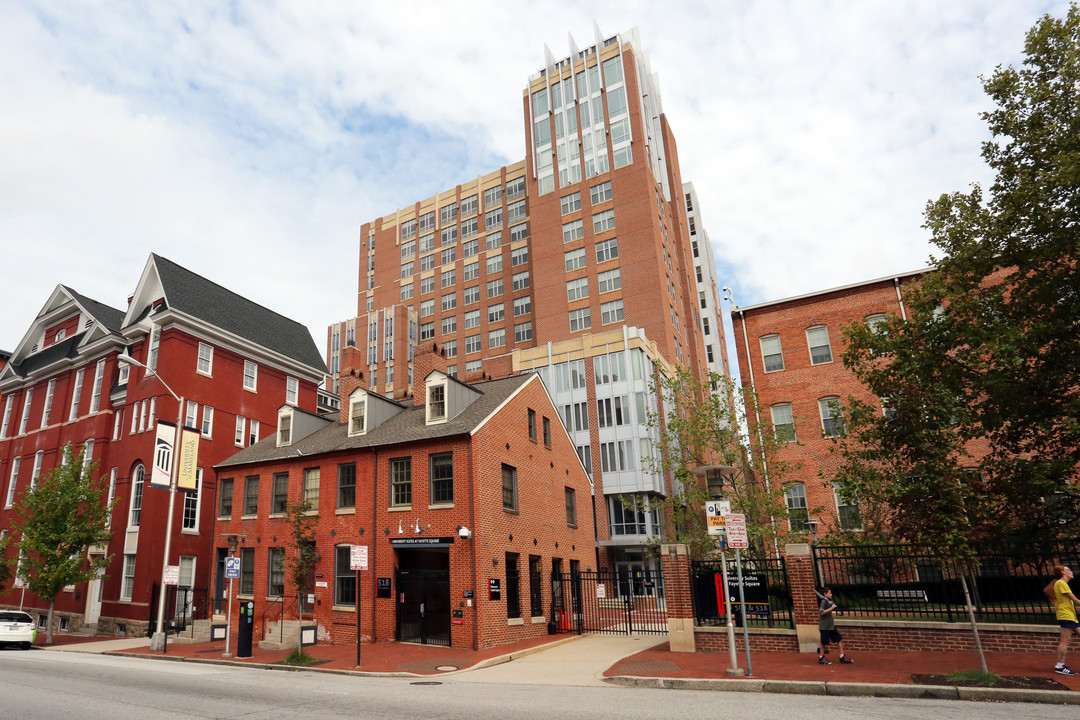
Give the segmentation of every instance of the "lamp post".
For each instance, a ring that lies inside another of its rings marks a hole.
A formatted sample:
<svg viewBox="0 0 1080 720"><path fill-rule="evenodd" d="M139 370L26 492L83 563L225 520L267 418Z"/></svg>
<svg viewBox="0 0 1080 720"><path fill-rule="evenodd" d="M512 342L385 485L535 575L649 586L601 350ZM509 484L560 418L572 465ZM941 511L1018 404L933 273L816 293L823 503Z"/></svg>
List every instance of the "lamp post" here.
<svg viewBox="0 0 1080 720"><path fill-rule="evenodd" d="M162 385L178 402L178 412L171 458L169 481L169 496L165 535L162 570L155 631L151 639L151 651L159 651L165 648L166 637L164 629L165 596L166 592L166 571L171 550L172 530L182 434L184 407L184 399L175 393L154 370L127 355L122 354L117 358L120 362L143 368L150 374L155 376Z"/></svg>
<svg viewBox="0 0 1080 720"><path fill-rule="evenodd" d="M818 564L816 552L817 528L821 523L820 521L808 516L806 523L810 528L812 535L812 543L814 563L813 564L815 572L815 586L817 586L820 581L823 585L823 579Z"/></svg>

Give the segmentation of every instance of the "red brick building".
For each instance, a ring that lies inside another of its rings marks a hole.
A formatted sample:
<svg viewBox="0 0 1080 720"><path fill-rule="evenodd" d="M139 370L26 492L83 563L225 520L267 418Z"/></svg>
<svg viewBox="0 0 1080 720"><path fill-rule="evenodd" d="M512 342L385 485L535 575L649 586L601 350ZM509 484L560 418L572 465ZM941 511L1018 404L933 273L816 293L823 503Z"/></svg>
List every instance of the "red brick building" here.
<svg viewBox="0 0 1080 720"><path fill-rule="evenodd" d="M446 351L449 374L468 381L530 370L541 373L594 483L601 565L610 569L660 569L644 550L645 539L664 534L663 522L656 513L627 511L619 496L664 497L669 491L663 478L647 472L645 460L657 439L646 425L648 412L657 408L649 383L657 366L684 365L703 378L709 367L706 346L701 310L715 293L715 265L704 263L701 283L694 265L695 252L674 135L662 110L659 88L636 30L604 38L581 50L571 40L570 55L558 61L548 53L547 65L528 80L522 99L525 158L361 225L357 317L329 327L327 343L331 383L338 382L342 353L352 346L359 351L364 386L398 399L414 385L413 354L417 345L435 341Z"/></svg>
<svg viewBox="0 0 1080 720"><path fill-rule="evenodd" d="M308 329L157 255L150 256L124 311L94 301L65 286L57 286L0 373L0 528L7 532L17 511L18 496L59 461L65 444L88 448L109 486L109 500L115 499L112 540L107 548L92 548L91 553L112 555L112 565L99 579L61 592L55 603L62 627L122 635L142 632L155 614L154 587L161 580L169 490L151 487L157 420L175 423L180 408L171 391L185 400L183 424L200 432L196 491L177 493L169 564L180 567L180 586L189 605L206 602L209 587L216 488L211 467L238 450L276 432L280 406L314 410L325 367ZM48 605L18 586L0 597L0 603L44 611ZM156 370L156 374L118 360L123 355Z"/></svg>
<svg viewBox="0 0 1080 720"><path fill-rule="evenodd" d="M340 416L313 416L293 407L282 407L277 433L218 464L218 515L215 533L221 583L229 536L237 538L242 570L236 598L253 602L257 638L278 618L297 619L296 591L286 573L286 555L298 551L289 545L285 504L305 498L313 503L319 520L312 538L318 561L303 590L302 622L316 626L318 641L345 644L357 641L357 599L355 573L349 569L351 545L368 546L369 570L360 574L360 637L366 642L397 640L471 648L491 647L547 633L547 616L552 604L550 575L596 568L590 481L539 377L532 373L467 384L448 376L441 349L417 354L414 396L394 401L365 389L348 363L360 355L354 348L345 354Z"/></svg>
<svg viewBox="0 0 1080 720"><path fill-rule="evenodd" d="M813 530L819 534L836 524L852 529L860 527L858 508L836 493L819 475L834 468L835 459L829 454L830 436L841 427L829 403L853 396L868 401L875 399L843 365L844 339L842 330L847 324L893 313L906 315L905 290L917 282L926 269L731 310L743 385L755 391L764 417L756 418L764 429L770 427L791 443L781 448L781 459L801 466L784 478L789 514L788 529L812 532L806 521L811 517L822 524Z"/></svg>

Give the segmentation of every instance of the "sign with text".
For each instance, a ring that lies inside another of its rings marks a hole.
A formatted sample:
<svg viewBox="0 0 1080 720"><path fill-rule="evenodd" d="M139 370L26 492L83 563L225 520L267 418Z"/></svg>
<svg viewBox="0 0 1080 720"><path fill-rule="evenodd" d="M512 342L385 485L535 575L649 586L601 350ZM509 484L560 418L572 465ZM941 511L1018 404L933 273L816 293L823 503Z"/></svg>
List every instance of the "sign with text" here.
<svg viewBox="0 0 1080 720"><path fill-rule="evenodd" d="M352 545L350 552L350 570L368 570L368 546L364 545Z"/></svg>
<svg viewBox="0 0 1080 720"><path fill-rule="evenodd" d="M240 557L225 557L225 579L240 579Z"/></svg>
<svg viewBox="0 0 1080 720"><path fill-rule="evenodd" d="M181 443L177 481L177 489L189 492L197 492L197 482L198 470L197 466L200 434L198 430L183 428L181 435Z"/></svg>
<svg viewBox="0 0 1080 720"><path fill-rule="evenodd" d="M489 578L489 600L501 600L501 578Z"/></svg>
<svg viewBox="0 0 1080 720"><path fill-rule="evenodd" d="M376 598L391 598L391 578L387 577L377 578Z"/></svg>
<svg viewBox="0 0 1080 720"><path fill-rule="evenodd" d="M730 512L731 505L729 500L714 500L706 503L707 522L708 534L714 536L724 536L726 529L726 517Z"/></svg>
<svg viewBox="0 0 1080 720"><path fill-rule="evenodd" d="M165 565L163 577L165 585L178 585L179 581L180 567L177 565Z"/></svg>
<svg viewBox="0 0 1080 720"><path fill-rule="evenodd" d="M730 547L735 548L744 549L749 547L746 522L744 514L729 513L726 517L727 540Z"/></svg>
<svg viewBox="0 0 1080 720"><path fill-rule="evenodd" d="M151 487L169 488L171 481L171 473L173 450L173 441L175 434L175 425L158 420L156 431L154 461L152 467L150 482Z"/></svg>

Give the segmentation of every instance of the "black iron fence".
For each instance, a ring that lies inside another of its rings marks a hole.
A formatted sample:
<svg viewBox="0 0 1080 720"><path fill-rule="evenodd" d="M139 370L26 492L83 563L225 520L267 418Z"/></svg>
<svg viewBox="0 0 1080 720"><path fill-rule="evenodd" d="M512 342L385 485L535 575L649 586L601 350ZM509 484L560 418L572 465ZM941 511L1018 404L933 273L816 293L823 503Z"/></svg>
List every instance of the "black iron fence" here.
<svg viewBox="0 0 1080 720"><path fill-rule="evenodd" d="M164 629L168 632L178 633L184 630L195 620L209 619L210 596L208 588L178 587L169 584L166 588ZM156 629L157 620L158 598L160 587L158 583L153 583L151 590L151 601L148 618L148 636L152 636Z"/></svg>
<svg viewBox="0 0 1080 720"><path fill-rule="evenodd" d="M846 616L907 618L951 622L967 622L960 572L965 572L977 621L987 622L1055 623L1055 616L1042 589L1050 580L1054 564L1080 565L1080 539L1044 541L988 543L978 545L976 560L965 568L953 561L941 563L936 555L904 545L851 546L814 546L814 563L818 587L829 586L840 611Z"/></svg>
<svg viewBox="0 0 1080 720"><path fill-rule="evenodd" d="M646 569L619 568L615 571L559 573L552 573L552 609L550 631L558 633L667 634L667 616L662 573Z"/></svg>
<svg viewBox="0 0 1080 720"><path fill-rule="evenodd" d="M784 558L752 558L742 557L743 594L745 599L745 613L748 627L794 628L792 600ZM740 603L737 566L734 557L728 557L728 589L723 588L721 560L693 561L692 566L692 586L696 621L698 625L713 626L726 624L728 602L734 603L733 612L735 623L742 626L743 607Z"/></svg>

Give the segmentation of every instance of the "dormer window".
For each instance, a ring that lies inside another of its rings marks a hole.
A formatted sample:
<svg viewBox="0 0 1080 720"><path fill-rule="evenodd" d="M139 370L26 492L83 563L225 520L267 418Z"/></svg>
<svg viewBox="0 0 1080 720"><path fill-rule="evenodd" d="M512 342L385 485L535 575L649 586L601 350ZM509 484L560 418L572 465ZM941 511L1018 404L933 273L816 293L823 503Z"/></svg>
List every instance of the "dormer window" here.
<svg viewBox="0 0 1080 720"><path fill-rule="evenodd" d="M427 387L427 398L428 420L430 422L442 421L446 419L446 397L445 399L446 388L445 383Z"/></svg>
<svg viewBox="0 0 1080 720"><path fill-rule="evenodd" d="M62 328L56 332L54 342L59 342L65 339L66 335L66 329Z"/></svg>
<svg viewBox="0 0 1080 720"><path fill-rule="evenodd" d="M350 400L349 424L349 436L363 434L366 430L366 410L367 400L366 396L361 396Z"/></svg>
<svg viewBox="0 0 1080 720"><path fill-rule="evenodd" d="M286 409L279 414L278 423L278 447L291 445L292 425L292 413Z"/></svg>

